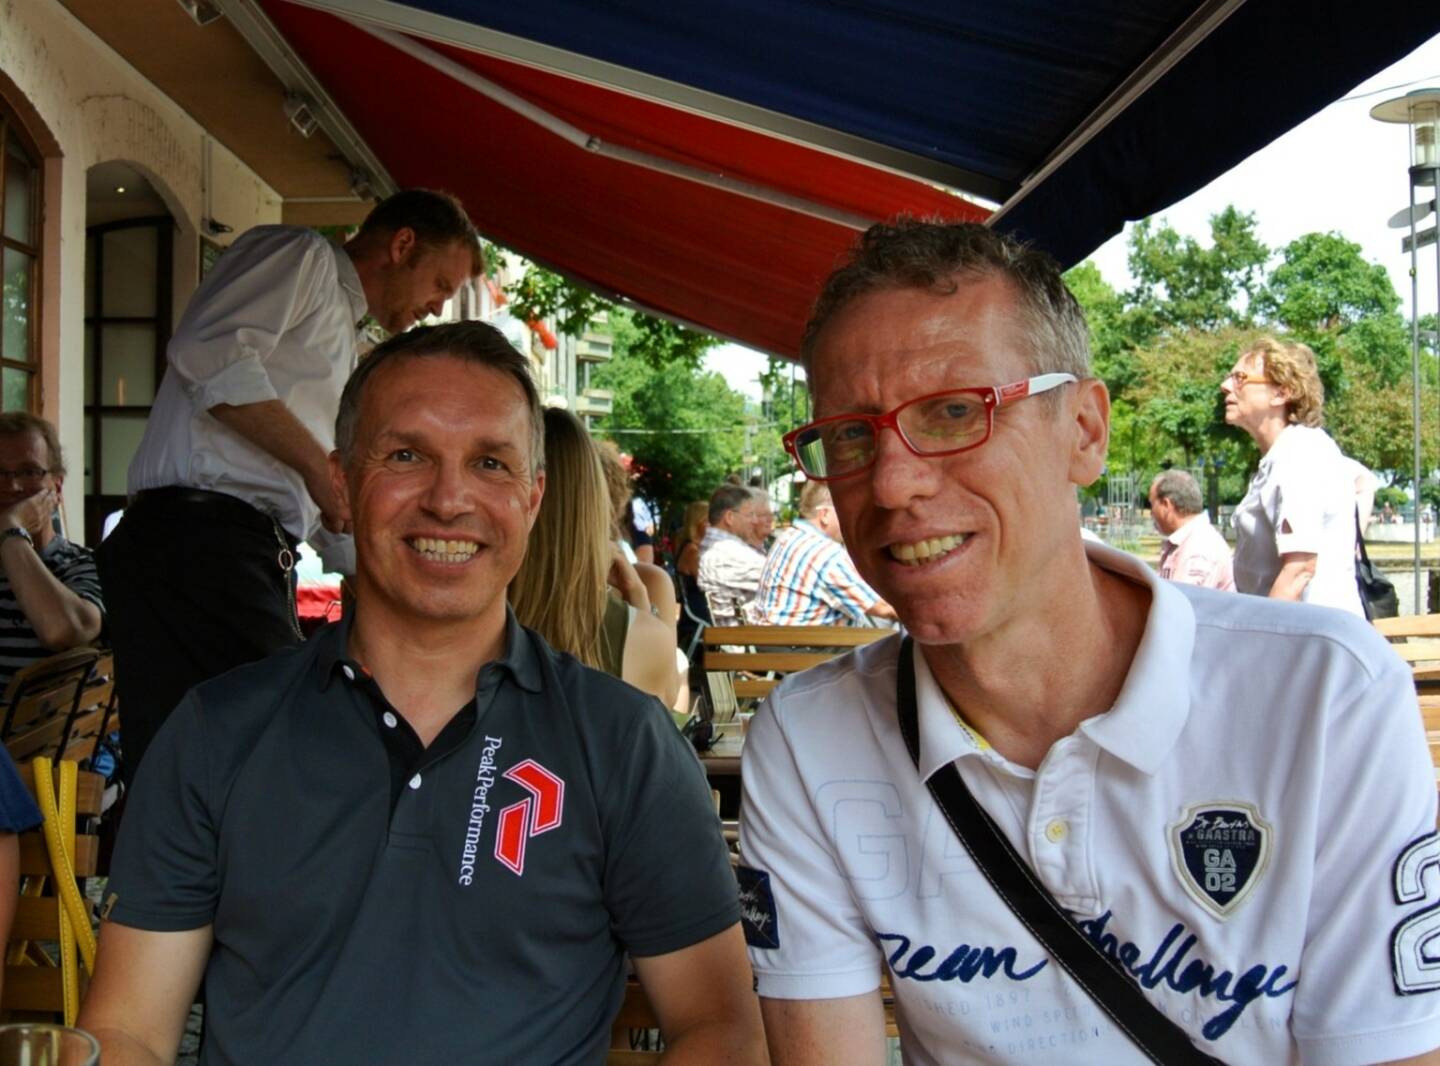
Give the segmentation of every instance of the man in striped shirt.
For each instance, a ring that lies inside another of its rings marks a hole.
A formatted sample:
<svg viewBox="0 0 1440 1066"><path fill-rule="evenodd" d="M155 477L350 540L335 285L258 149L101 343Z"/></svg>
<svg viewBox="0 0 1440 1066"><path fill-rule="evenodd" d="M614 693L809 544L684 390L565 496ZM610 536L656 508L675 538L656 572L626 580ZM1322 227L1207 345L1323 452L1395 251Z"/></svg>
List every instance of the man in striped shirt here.
<svg viewBox="0 0 1440 1066"><path fill-rule="evenodd" d="M801 494L798 520L780 534L765 563L751 613L757 623L781 625L846 625L869 624L871 619L894 619L895 613L860 577L841 542L841 535L828 488L821 482L806 482Z"/></svg>
<svg viewBox="0 0 1440 1066"><path fill-rule="evenodd" d="M103 622L101 590L90 550L70 542L54 530L53 521L66 469L55 429L49 422L24 412L0 414L0 693L7 687L17 670L55 653L93 641L99 636Z"/></svg>

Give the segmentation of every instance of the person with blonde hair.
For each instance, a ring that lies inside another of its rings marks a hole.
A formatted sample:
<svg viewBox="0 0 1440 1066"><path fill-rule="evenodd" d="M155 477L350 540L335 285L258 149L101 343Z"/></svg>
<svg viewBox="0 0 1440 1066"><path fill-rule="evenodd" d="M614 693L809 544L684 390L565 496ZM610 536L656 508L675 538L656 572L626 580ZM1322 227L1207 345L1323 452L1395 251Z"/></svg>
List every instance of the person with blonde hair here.
<svg viewBox="0 0 1440 1066"><path fill-rule="evenodd" d="M634 566L622 555L612 537L614 513L600 452L577 417L562 409L550 408L543 412L547 486L522 565L509 587L509 599L519 621L540 634L555 649L568 652L587 665L604 670L657 697L668 706L674 701L679 680L675 665L675 626L652 612L650 593Z"/></svg>
<svg viewBox="0 0 1440 1066"><path fill-rule="evenodd" d="M1235 587L1241 592L1335 607L1364 617L1354 571L1356 516L1354 481L1341 450L1323 428L1324 392L1313 351L1303 344L1264 337L1244 351L1222 383L1226 422L1245 430L1257 443L1262 457L1248 490L1231 519L1237 536L1233 565Z"/></svg>

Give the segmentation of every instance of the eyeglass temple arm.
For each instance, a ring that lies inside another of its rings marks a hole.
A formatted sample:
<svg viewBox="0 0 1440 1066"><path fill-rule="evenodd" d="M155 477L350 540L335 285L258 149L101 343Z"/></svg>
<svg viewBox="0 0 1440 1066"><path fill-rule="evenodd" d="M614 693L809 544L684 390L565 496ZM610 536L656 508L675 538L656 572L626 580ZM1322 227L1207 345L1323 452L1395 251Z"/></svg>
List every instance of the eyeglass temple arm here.
<svg viewBox="0 0 1440 1066"><path fill-rule="evenodd" d="M1079 380L1075 375L1065 372L1054 372L1035 376L1017 384L1025 387L1007 386L996 390L997 398L997 407L1048 391L1064 384L1074 383Z"/></svg>

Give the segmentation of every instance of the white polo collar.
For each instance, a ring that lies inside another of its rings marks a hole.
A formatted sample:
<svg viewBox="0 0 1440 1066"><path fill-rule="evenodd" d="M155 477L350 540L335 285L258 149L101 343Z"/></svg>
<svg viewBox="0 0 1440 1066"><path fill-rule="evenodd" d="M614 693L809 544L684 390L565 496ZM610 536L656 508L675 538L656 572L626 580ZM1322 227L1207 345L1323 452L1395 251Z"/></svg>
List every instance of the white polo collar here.
<svg viewBox="0 0 1440 1066"><path fill-rule="evenodd" d="M1156 772L1177 741L1189 715L1190 697L1188 681L1195 634L1195 618L1188 598L1169 583L1161 580L1139 558L1089 541L1084 546L1090 561L1127 579L1146 585L1152 597L1145 629L1121 691L1110 711L1083 721L1077 730L1106 752L1148 775ZM915 661L920 743L920 771L925 780L946 763L970 755L998 758L981 736L958 720L918 648Z"/></svg>

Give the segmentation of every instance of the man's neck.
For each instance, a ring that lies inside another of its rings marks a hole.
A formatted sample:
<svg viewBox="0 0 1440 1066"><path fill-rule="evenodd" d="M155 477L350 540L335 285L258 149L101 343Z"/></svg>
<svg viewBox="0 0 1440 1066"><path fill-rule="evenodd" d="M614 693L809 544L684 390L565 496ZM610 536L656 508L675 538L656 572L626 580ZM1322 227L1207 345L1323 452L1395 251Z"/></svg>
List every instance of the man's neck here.
<svg viewBox="0 0 1440 1066"><path fill-rule="evenodd" d="M503 655L505 636L505 616L502 600L497 618L474 619L458 622L400 618L372 600L368 609L358 608L349 635L347 652L365 667L395 709L410 723L424 744L429 744L459 708L474 697L476 680L481 667Z"/></svg>
<svg viewBox="0 0 1440 1066"><path fill-rule="evenodd" d="M962 645L931 645L920 648L937 682L958 711L1001 755L1020 765L1037 768L1055 742L1073 733L1081 722L1111 709L1123 685L1144 631L1150 598L1149 590L1090 563L1077 579L1053 590L1046 603L1005 625L1001 630Z"/></svg>

